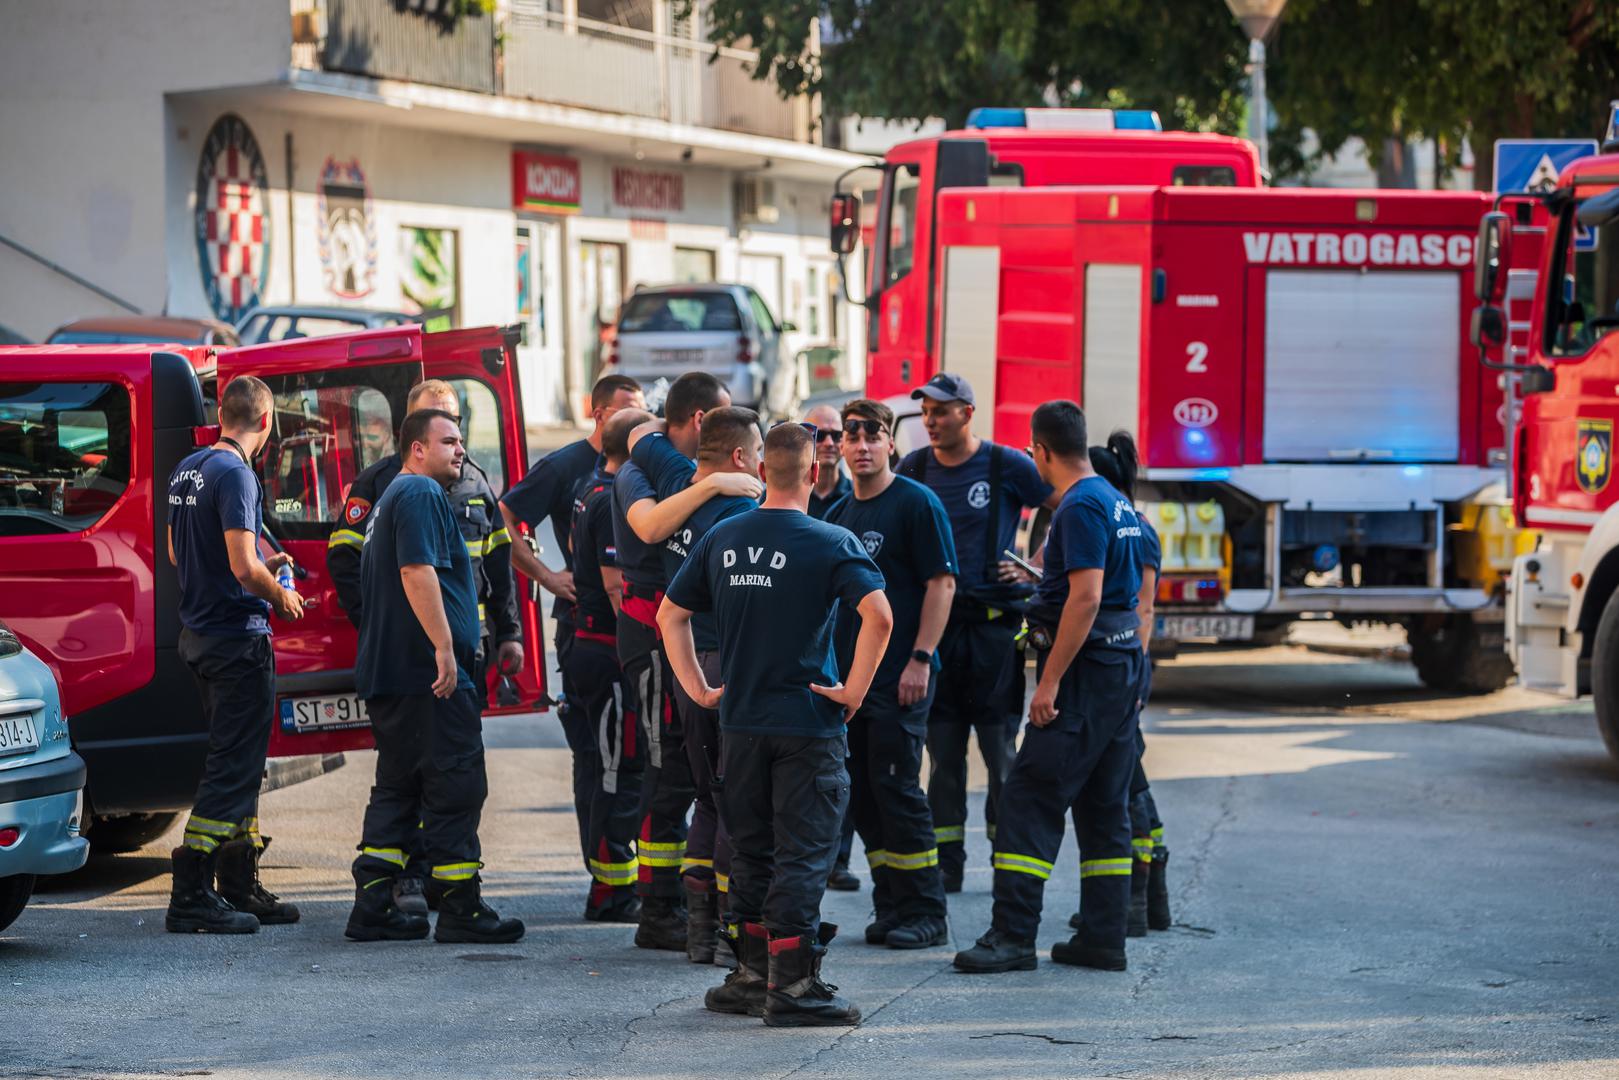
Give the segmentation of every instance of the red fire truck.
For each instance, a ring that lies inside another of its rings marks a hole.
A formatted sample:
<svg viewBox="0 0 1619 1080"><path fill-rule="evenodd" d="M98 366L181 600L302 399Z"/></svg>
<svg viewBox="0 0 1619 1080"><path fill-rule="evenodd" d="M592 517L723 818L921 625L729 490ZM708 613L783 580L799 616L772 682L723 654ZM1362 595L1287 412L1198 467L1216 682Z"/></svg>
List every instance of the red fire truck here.
<svg viewBox="0 0 1619 1080"><path fill-rule="evenodd" d="M1537 549L1518 556L1512 567L1506 610L1506 643L1523 685L1571 698L1591 693L1599 728L1609 751L1619 757L1619 502L1613 482L1614 429L1619 413L1619 217L1619 148L1610 143L1605 154L1582 159L1564 169L1554 190L1542 197L1544 237L1536 273L1520 272L1526 230L1511 206L1486 216L1480 228L1476 293L1485 304L1475 316L1474 339L1488 357L1506 347L1522 400L1515 435L1511 489L1518 521L1540 533Z"/></svg>
<svg viewBox="0 0 1619 1080"><path fill-rule="evenodd" d="M527 470L515 357L516 333L492 328L424 334L418 326L226 349L175 345L0 347L0 619L53 668L76 749L87 762L90 836L103 850L130 847L161 833L194 794L208 742L194 686L178 655L177 578L165 555L167 479L182 457L216 437L215 389L241 374L260 376L275 394L273 437L259 464L265 496L266 549L277 545L294 556L307 615L300 623L274 625L280 711L270 750L273 756L325 754L372 745L351 681L357 636L337 604L324 559L329 535L338 522L345 490L361 469L391 452L410 386L428 376L449 380L460 396L470 452L501 492ZM521 601L528 665L516 680L524 709L545 693L540 615L531 596Z"/></svg>
<svg viewBox="0 0 1619 1080"><path fill-rule="evenodd" d="M1158 640L1278 638L1290 622L1305 616L1404 625L1419 672L1428 685L1457 690L1496 689L1512 674L1501 649L1499 588L1515 532L1489 500L1504 503L1502 393L1495 376L1462 350L1473 305L1468 278L1486 196L1469 193L1266 189L1259 186L1254 150L1244 140L1160 131L1137 115L1087 111L981 110L962 130L897 146L883 161L868 255L868 392L901 396L942 369L972 380L994 439L1021 447L1032 408L1044 400L1067 397L1083 403L1099 441L1111 428L1131 429L1143 450L1146 509L1165 543ZM859 197L839 192L832 206L833 248L851 252L857 232Z"/></svg>

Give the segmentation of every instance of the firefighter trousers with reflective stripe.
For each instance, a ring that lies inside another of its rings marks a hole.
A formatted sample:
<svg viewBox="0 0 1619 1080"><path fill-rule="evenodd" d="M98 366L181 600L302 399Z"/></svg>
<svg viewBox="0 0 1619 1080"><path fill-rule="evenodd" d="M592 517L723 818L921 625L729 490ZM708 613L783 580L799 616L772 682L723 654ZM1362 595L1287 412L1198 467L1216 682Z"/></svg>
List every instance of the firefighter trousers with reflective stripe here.
<svg viewBox="0 0 1619 1080"><path fill-rule="evenodd" d="M236 836L256 836L258 799L276 707L274 652L269 634L235 637L204 636L183 628L178 651L195 679L208 729L208 749L197 793L184 835L185 845L209 852Z"/></svg>
<svg viewBox="0 0 1619 1080"><path fill-rule="evenodd" d="M459 689L443 700L430 694L376 697L366 700L377 750L376 775L364 817L360 854L353 863L356 880L363 886L382 877L395 878L418 843L431 878L448 883L470 879L480 867L479 820L488 791L478 695L473 690Z"/></svg>
<svg viewBox="0 0 1619 1080"><path fill-rule="evenodd" d="M722 802L731 840L730 913L736 923L762 922L774 937L817 934L820 920L820 905L838 848L841 825L849 797L849 776L845 768L848 744L843 736L828 738L763 735L731 731L724 734Z"/></svg>
<svg viewBox="0 0 1619 1080"><path fill-rule="evenodd" d="M967 821L968 735L975 732L979 750L987 770L989 788L984 811L987 834L994 841L1000 795L1023 702L1022 654L1013 647L1018 619L1009 613L989 621L977 621L954 610L939 645L940 670L935 679L936 689L928 720L927 747L930 764L927 794L938 837L941 869L949 876L960 876L965 864L964 834Z"/></svg>
<svg viewBox="0 0 1619 1080"><path fill-rule="evenodd" d="M618 620L617 644L630 708L639 725L639 734L645 743L646 763L640 803L637 892L644 897L679 898L682 894L680 875L687 837L687 817L696 796L679 717L675 713L670 688L675 681L655 630L627 616Z"/></svg>
<svg viewBox="0 0 1619 1080"><path fill-rule="evenodd" d="M576 639L568 650L567 661L573 696L569 712L577 714L569 723L583 722L590 742L588 757L592 770L588 811L587 866L593 880L588 905L593 910L633 891L639 868L633 845L640 822L640 803L645 767L644 743L634 711L628 707L616 649L611 644L587 639Z"/></svg>
<svg viewBox="0 0 1619 1080"><path fill-rule="evenodd" d="M1029 724L1002 793L1000 821L994 848L994 927L1017 939L1033 941L1039 925L1045 885L1062 844L1067 814L1073 814L1081 855L1081 942L1093 946L1118 950L1125 947L1132 855L1128 802L1130 780L1135 766L1136 686L1141 660L1140 650L1092 649L1077 655L1058 688L1056 720L1044 729Z"/></svg>
<svg viewBox="0 0 1619 1080"><path fill-rule="evenodd" d="M873 903L878 919L893 915L905 920L946 916L946 903L939 863L939 851L928 801L919 783L925 726L932 695L909 707L898 704L896 684L871 689L848 729L852 815L866 851L873 883Z"/></svg>
<svg viewBox="0 0 1619 1080"><path fill-rule="evenodd" d="M718 712L697 706L677 680L673 683L673 694L682 723L686 753L695 791L695 802L681 868L682 881L687 890L695 892L728 891L730 860L729 837L717 803L717 780L722 750ZM698 653L698 661L710 685L722 685L719 654L715 652Z"/></svg>

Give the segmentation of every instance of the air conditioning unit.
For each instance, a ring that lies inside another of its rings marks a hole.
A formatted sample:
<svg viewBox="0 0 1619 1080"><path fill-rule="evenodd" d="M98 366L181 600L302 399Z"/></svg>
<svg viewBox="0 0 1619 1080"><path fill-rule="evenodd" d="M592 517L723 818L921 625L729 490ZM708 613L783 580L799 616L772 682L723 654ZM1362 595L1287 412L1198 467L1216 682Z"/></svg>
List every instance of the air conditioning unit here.
<svg viewBox="0 0 1619 1080"><path fill-rule="evenodd" d="M773 180L760 177L745 177L737 180L735 187L735 202L738 224L775 224L780 219L780 211L776 201L776 186Z"/></svg>

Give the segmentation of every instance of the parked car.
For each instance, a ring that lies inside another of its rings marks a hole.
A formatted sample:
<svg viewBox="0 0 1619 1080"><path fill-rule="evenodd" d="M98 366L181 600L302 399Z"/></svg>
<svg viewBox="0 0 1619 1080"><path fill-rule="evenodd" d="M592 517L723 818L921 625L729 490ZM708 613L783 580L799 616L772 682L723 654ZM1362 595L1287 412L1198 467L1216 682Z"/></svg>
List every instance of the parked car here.
<svg viewBox="0 0 1619 1080"><path fill-rule="evenodd" d="M243 345L310 337L318 337L361 330L424 322L426 316L397 311L329 306L292 306L254 307L238 322L236 331Z"/></svg>
<svg viewBox="0 0 1619 1080"><path fill-rule="evenodd" d="M39 875L67 873L85 865L90 845L80 834L86 764L72 749L55 679L48 666L26 649L9 628L0 622L0 931L9 926L24 909Z"/></svg>
<svg viewBox="0 0 1619 1080"><path fill-rule="evenodd" d="M706 371L723 380L735 402L772 415L785 415L794 408L797 384L796 375L781 357L781 334L797 329L791 324L779 324L759 294L748 286L731 284L650 286L637 290L623 306L603 373L614 371L634 377L650 389L661 379L669 382L689 371Z"/></svg>
<svg viewBox="0 0 1619 1080"><path fill-rule="evenodd" d="M212 319L134 316L114 316L81 319L68 323L54 331L47 340L47 344L173 343L233 347L239 344L236 330L227 324Z"/></svg>

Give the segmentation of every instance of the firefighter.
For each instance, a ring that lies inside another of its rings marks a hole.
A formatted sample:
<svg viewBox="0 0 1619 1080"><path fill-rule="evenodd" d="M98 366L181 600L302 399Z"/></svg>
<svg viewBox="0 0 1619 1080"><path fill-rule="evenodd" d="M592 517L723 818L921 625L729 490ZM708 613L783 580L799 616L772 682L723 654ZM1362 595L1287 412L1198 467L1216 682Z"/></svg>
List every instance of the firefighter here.
<svg viewBox="0 0 1619 1080"><path fill-rule="evenodd" d="M623 593L617 636L622 672L649 756L642 791L642 822L638 842L638 893L643 904L635 941L641 948L687 951L687 928L681 874L687 836L687 816L696 794L669 688L672 678L656 628L656 611L667 582L660 546L693 511L717 493L757 495L758 479L718 473L682 490L656 488L633 459L616 473L613 490L614 534ZM672 383L664 405L668 439L682 455L695 454L704 412L730 405L730 396L718 379L703 373L687 373Z"/></svg>
<svg viewBox="0 0 1619 1080"><path fill-rule="evenodd" d="M611 507L613 479L629 458L628 437L634 427L652 417L642 409L625 408L606 420L600 430L603 462L577 493L570 537L573 641L558 653L574 697L568 708L587 724L593 774L589 779L585 848L592 884L584 914L588 921L638 923L641 905L635 894L638 864L634 849L646 755L633 709L627 709L616 635L621 582L617 566Z"/></svg>
<svg viewBox="0 0 1619 1080"><path fill-rule="evenodd" d="M593 425L592 434L561 447L535 462L531 470L500 499L500 510L507 535L518 539L511 547L511 565L553 595L552 614L556 626L555 647L561 686L556 712L572 757L572 788L583 857L588 871L591 857L589 835L593 801L600 770L595 735L595 718L575 708L575 700L587 691L574 681L568 655L576 639L574 556L569 539L578 490L601 466L604 424L622 409L645 409L641 385L628 376L611 374L601 377L593 387L590 400ZM565 568L554 572L539 560L533 548L521 539L523 525L534 533L547 518Z"/></svg>
<svg viewBox="0 0 1619 1080"><path fill-rule="evenodd" d="M826 521L845 527L859 539L883 575L895 629L864 703L849 727L852 814L865 847L872 877L875 919L865 932L866 942L911 950L945 943L949 934L939 856L929 804L920 784L921 759L935 683L936 649L949 615L955 589L956 558L951 530L942 504L931 490L892 472L894 413L884 404L862 398L843 406L842 454L853 477L853 493L830 508ZM839 664L848 666L859 620L846 608L838 613Z"/></svg>
<svg viewBox="0 0 1619 1080"><path fill-rule="evenodd" d="M357 896L344 934L355 941L420 940L429 931L426 916L404 910L395 902L393 884L407 864L407 854L418 842L439 892L437 942L506 943L522 938L522 921L500 916L481 898L479 820L488 789L481 730L481 698L474 677L480 638L470 551L445 491L462 476L464 449L457 415L430 407L409 413L401 429L402 467L373 510L362 565L362 584L368 603L360 633L355 672L356 690L366 702L377 747L376 777L364 818L360 853L353 865Z"/></svg>
<svg viewBox="0 0 1619 1080"><path fill-rule="evenodd" d="M258 833L257 804L276 707L275 668L269 612L291 622L303 617L300 595L279 585L274 572L292 560L283 552L261 562L257 545L262 526L263 495L252 461L269 440L274 400L269 387L256 377L241 376L229 382L219 400L220 436L214 445L185 457L169 479L168 559L177 567L180 590L180 653L197 684L209 731L209 746L202 776L180 846L172 851L173 883L164 925L169 932L254 933L263 924L297 922L299 910L265 890L258 878L259 857L265 842Z"/></svg>
<svg viewBox="0 0 1619 1080"><path fill-rule="evenodd" d="M995 840L998 800L1022 706L1021 659L1014 642L1030 592L1017 567L1000 554L1013 545L1023 509L1056 504L1058 497L1026 456L971 434L975 405L973 387L961 376L940 372L910 396L919 400L930 444L907 455L896 471L934 490L950 518L958 561L957 584L951 614L938 650L940 665L937 690L929 716L927 739L930 767L927 791L939 845L940 862L946 893L961 890L965 865L968 733L973 730L990 779L985 809L986 833Z"/></svg>
<svg viewBox="0 0 1619 1080"><path fill-rule="evenodd" d="M1074 402L1056 401L1040 405L1031 416L1032 454L1043 478L1063 493L1044 551L1044 573L1029 613L1030 638L1039 650L1038 683L1029 706L1029 726L1003 788L994 854L994 903L991 927L972 948L956 954L955 967L968 973L1033 969L1043 890L1062 842L1065 816L1072 808L1081 850L1082 925L1071 941L1053 946L1053 961L1108 970L1123 970L1132 866L1128 793L1136 759L1135 729L1143 660L1136 607L1141 583L1139 526L1132 502L1093 471L1088 458L1084 414Z"/></svg>
<svg viewBox="0 0 1619 1080"><path fill-rule="evenodd" d="M721 711L724 818L731 828L732 868L728 935L739 965L704 1001L711 1011L761 1015L769 1026L858 1024L860 1012L820 978L821 962L837 927L820 921L819 911L849 794L845 724L861 706L887 643L893 621L880 572L849 531L809 518L805 509L818 472L813 437L802 424L786 423L772 428L765 438L762 471L768 491L762 508L719 523L695 544L660 609L659 620L678 679L694 703ZM711 686L698 662L690 621L699 612L713 612L720 645L720 687ZM849 671L840 683L831 638L839 601L859 611L862 622Z"/></svg>
<svg viewBox="0 0 1619 1080"><path fill-rule="evenodd" d="M467 454L461 474L450 486L447 495L471 562L477 590L480 633L472 676L481 693L487 696L487 666L492 650L501 673L514 673L523 666L524 655L516 585L513 576L510 534L496 513L497 499L482 468ZM371 513L402 468L401 455L396 452L359 474L345 498L340 524L328 540L327 563L342 608L357 630L363 629L362 551L369 536ZM415 385L407 396L407 414L423 408L440 409L461 423L460 400L451 384L434 378ZM413 860L406 873L395 876L396 901L405 911L425 915L436 896L428 896L425 887L432 879L419 859Z"/></svg>
<svg viewBox="0 0 1619 1080"><path fill-rule="evenodd" d="M714 962L718 922L729 886L730 857L728 834L716 800L715 779L721 754L718 712L694 703L677 681L672 688L683 729L685 745L695 789L695 804L681 868L688 916L687 958L694 963ZM751 409L733 407L710 410L703 415L696 467L664 437L652 434L636 442L636 455L654 486L661 491L676 483L698 483L717 473L757 476L761 441L758 415ZM723 496L706 501L663 543L665 573L670 580L680 570L694 544L719 522L757 508L757 500L742 496ZM699 662L710 681L719 679L718 635L711 615L700 614L693 617L692 632Z"/></svg>

